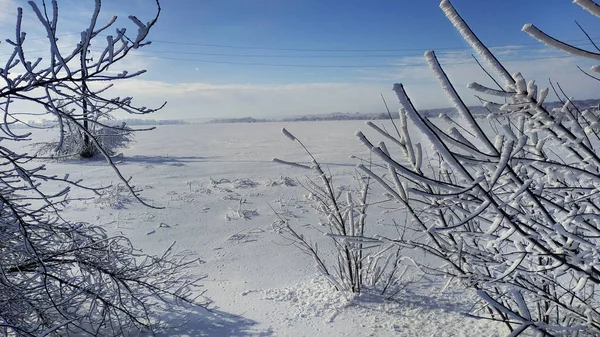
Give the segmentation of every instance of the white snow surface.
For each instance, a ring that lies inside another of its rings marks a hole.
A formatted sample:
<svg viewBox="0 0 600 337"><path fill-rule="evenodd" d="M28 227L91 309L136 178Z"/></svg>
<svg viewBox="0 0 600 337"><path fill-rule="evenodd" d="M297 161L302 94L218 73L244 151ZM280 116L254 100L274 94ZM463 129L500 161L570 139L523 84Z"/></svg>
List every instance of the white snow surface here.
<svg viewBox="0 0 600 337"><path fill-rule="evenodd" d="M174 242L176 251L186 251L202 261L190 271L196 276L207 275L203 281L205 295L213 301L210 312L200 309L191 310L187 322L173 322L174 327L164 332L163 336L501 336L509 333L502 324L468 317L462 314L482 304L473 292L451 287L442 290L445 281L431 276L408 286L397 301L389 301L372 292L353 297L336 291L316 273L312 259L291 245L274 228L277 217L271 208L298 225L317 223L318 219L305 197L308 192L297 182L304 182L309 171L272 162L273 157L291 161L309 162L301 147L280 133L283 126L301 140L334 175L338 185L351 184L357 160L348 156L368 158L368 152L352 134L359 129L368 136L376 134L361 121L320 122L233 124L200 124L159 126L154 131L137 133L135 145L123 151L119 166L124 176L133 176L133 184L143 189L143 200L165 209L151 209L137 203L117 186L100 199L73 202L66 211L65 219L101 224L110 234L123 234L145 253L160 254ZM104 161L47 163L48 173L65 174L83 178L88 185L102 186L118 180ZM393 235L391 219L403 216L397 212L372 209L369 220L370 231ZM37 131L34 135L35 141L53 138L52 131ZM316 231L310 234L314 241L326 239ZM89 196L83 191L74 191L72 196ZM389 128L391 124L378 122Z"/></svg>

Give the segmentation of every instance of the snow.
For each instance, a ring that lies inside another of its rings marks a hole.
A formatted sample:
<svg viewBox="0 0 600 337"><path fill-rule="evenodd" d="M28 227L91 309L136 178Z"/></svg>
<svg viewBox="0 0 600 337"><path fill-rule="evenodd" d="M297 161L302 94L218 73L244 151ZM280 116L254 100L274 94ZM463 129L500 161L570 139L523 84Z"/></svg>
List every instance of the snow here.
<svg viewBox="0 0 600 337"><path fill-rule="evenodd" d="M473 32L467 24L448 0L441 0L440 7L446 16L463 37L469 44L492 68L499 75L504 79L507 85L513 83L513 79L503 66L489 50L479 39Z"/></svg>
<svg viewBox="0 0 600 337"><path fill-rule="evenodd" d="M594 1L588 0L574 0L573 2L578 5L580 6L592 14L598 17L600 17L600 8Z"/></svg>
<svg viewBox="0 0 600 337"><path fill-rule="evenodd" d="M535 39L541 42L550 47L562 50L570 54L585 58L588 58L596 60L600 60L600 54L587 51L573 46L560 41L546 34L532 24L525 24L521 30L525 32Z"/></svg>
<svg viewBox="0 0 600 337"><path fill-rule="evenodd" d="M486 143L487 138L483 134L481 130L478 126L473 116L469 111L462 99L458 94L440 65L433 51L428 51L424 53L432 71L438 80L440 85L459 112L460 116L467 122L472 132L476 134L478 139L482 140L487 148L489 153L493 154L497 152L497 151L488 140Z"/></svg>
<svg viewBox="0 0 600 337"><path fill-rule="evenodd" d="M136 247L147 253L159 254L176 241L175 248L203 261L190 271L196 276L204 276L205 295L213 301L211 313L201 309L190 309L188 322L172 322L175 326L164 332L164 336L492 336L500 336L508 333L501 324L469 317L463 314L483 304L475 293L451 286L442 291L446 281L432 275L417 278L406 287L396 301L389 301L369 290L357 297L335 291L316 271L312 257L303 254L277 232L277 217L273 210L301 228L303 224L317 224L318 220L301 184L310 172L303 168L273 162L272 157L311 165L304 151L296 142L291 142L280 132L284 127L307 146L319 162L333 174L337 186L352 185L357 161L349 156L369 158L368 150L352 136L357 129L369 137L377 135L377 131L358 121L284 123L163 125L150 132L137 133L135 145L124 151L118 165L125 177L133 176L132 185L143 190L140 195L144 201L164 209L147 208L129 197L123 188L114 187L99 198L71 203L65 214L65 218L101 224L110 233L127 235ZM95 187L119 181L103 161L48 162L48 172L60 175L68 173ZM369 231L392 236L396 231L390 220L403 217L400 212L381 209L369 215ZM35 131L34 140L52 139L54 133L46 131ZM326 239L320 232L307 232L316 243ZM73 191L73 196L88 196L85 191ZM382 128L393 128L390 123L376 123ZM398 151L397 146L385 150Z"/></svg>

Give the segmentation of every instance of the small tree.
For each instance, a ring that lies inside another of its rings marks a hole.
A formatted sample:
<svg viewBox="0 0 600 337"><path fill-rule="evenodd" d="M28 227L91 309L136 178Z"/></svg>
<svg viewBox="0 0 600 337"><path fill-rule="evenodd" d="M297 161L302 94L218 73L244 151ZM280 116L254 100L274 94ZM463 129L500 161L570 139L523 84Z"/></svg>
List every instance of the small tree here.
<svg viewBox="0 0 600 337"><path fill-rule="evenodd" d="M422 115L415 108L401 83L393 87L402 106L397 134L369 124L394 146L376 145L359 132L358 137L381 161L371 167L357 165L362 171L380 184L411 217L411 226L402 238L363 238L365 243L388 242L419 249L446 263L439 269L463 285L475 289L486 302L488 311L477 315L506 323L514 337L531 328L544 336L569 335L598 335L600 331L600 297L597 292L600 281L600 204L597 197L600 180L599 130L600 113L595 106L581 111L566 96L562 108L549 110L544 102L549 92L548 88L539 89L533 81L527 82L520 73L510 74L473 32L447 0L443 0L440 6L448 18L466 40L501 79L497 89L473 83L468 86L479 93L500 97L501 103L489 101L485 104L498 128L490 128L488 121L477 120L458 94L432 51L424 53L429 65L459 114L460 120L445 119L451 123L445 127ZM532 25L526 25L523 29L538 40L576 55L600 59L600 54L582 50L550 38ZM588 0L574 1L596 16L600 16L600 7ZM433 156L424 156L421 144L413 143L415 132L434 150Z"/></svg>
<svg viewBox="0 0 600 337"><path fill-rule="evenodd" d="M41 7L31 0L29 4L47 34L50 50L48 59L29 60L24 50L27 35L22 31L23 9L17 9L16 37L6 41L15 48L0 71L4 86L0 91L0 110L4 115L4 123L0 125L2 131L0 153L0 329L5 335L125 335L156 327L160 322L160 311L178 312L182 303L203 305L194 291L198 280L187 278L184 272L190 261L168 249L164 255L155 257L138 254L126 237L107 235L100 226L68 221L61 216L61 211L69 199L70 188L83 188L98 193L101 189L88 187L68 175L60 176L46 173L44 165L35 162L35 157L11 149L16 143L30 140L30 133L18 133L10 126L19 121L19 114L13 112L12 107L20 101L32 102L56 119L60 130L59 149L67 136L81 133L105 159L133 196L141 202L136 191L120 173L98 134L91 131L91 126L110 128L99 121L104 113L118 109L135 114L145 114L155 110L133 106L131 97L105 97L110 84L102 88L87 87L85 83L108 82L132 78L144 72L112 74L106 71L134 50L147 44L146 37L158 18L161 6L156 1L156 15L146 24L133 16L129 17L138 29L132 36L122 27L105 37L105 48L93 62L80 62L79 56L84 55L92 40L107 32L116 21L114 16L105 26L97 27L102 0L96 0L89 26L82 32L80 42L68 53L57 46L58 2L53 0L49 4L41 0ZM47 187L47 182L69 186L59 191Z"/></svg>
<svg viewBox="0 0 600 337"><path fill-rule="evenodd" d="M113 68L132 51L150 44L145 38L158 19L160 7L157 1L157 15L145 24L133 15L128 18L138 27L135 34L127 34L126 28L117 28L114 34L105 35L116 22L118 17L112 17L106 25L99 26L98 22L102 1L96 1L89 25L81 34L81 40L74 48L67 51L58 48L57 25L59 18L57 1L52 1L50 7L42 0L42 9L33 2L29 2L33 11L47 33L50 52L45 64L43 58L38 58L34 63L26 59L24 49L26 34L20 30L23 16L20 8L17 17L17 34L14 40L7 40L14 48L13 53L8 59L0 77L5 83L2 96L8 98L0 108L5 115L5 122L20 122L19 114L11 111L11 107L21 101L29 101L43 106L48 114L56 118L61 131L56 151L61 155L65 154L62 148L65 134L75 135L67 140L80 142L67 147L78 148L80 157L88 158L103 152L95 138L103 129L115 127L105 123L112 118L113 111L122 111L132 114L141 115L155 112L163 107L150 108L133 105L133 97L111 97L107 95L114 82L133 78L143 74L146 70L141 70L131 73L125 69L121 73L109 72L109 68ZM92 43L98 46L105 45L104 49L94 58L89 58L90 48ZM24 73L13 78L11 73L18 72Z"/></svg>

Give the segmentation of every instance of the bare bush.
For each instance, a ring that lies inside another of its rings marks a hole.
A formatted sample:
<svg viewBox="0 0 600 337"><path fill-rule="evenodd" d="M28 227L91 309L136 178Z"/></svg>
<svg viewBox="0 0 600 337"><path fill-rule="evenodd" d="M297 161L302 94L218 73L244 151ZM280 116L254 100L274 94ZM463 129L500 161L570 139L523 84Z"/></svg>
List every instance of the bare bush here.
<svg viewBox="0 0 600 337"><path fill-rule="evenodd" d="M138 30L132 36L123 28L117 28L114 34L107 34L118 18L112 18L105 26L97 26L102 0L96 0L89 27L82 32L80 42L69 51L60 50L57 45L58 2L54 0L48 3L41 0L41 6L32 1L28 3L48 35L49 55L46 59L28 60L23 53L27 35L22 30L23 10L18 8L15 38L6 41L15 48L0 71L0 79L4 82L0 92L0 110L3 114L0 156L0 333L7 335L86 335L99 336L139 334L142 330L151 331L161 325L161 312L178 313L187 305L205 305L197 289L199 280L187 278L185 268L195 261L182 254L174 254L171 247L161 256L147 256L136 251L126 237L107 235L100 226L68 221L61 216L66 203L74 200L68 196L71 188L78 188L101 194L103 189L88 187L81 181L48 173L35 157L21 152L20 142L32 140L29 133L17 133L11 126L20 121L21 114L13 112L20 101L34 103L44 114L54 116L61 132L56 149L65 149L79 144L67 137L80 137L104 157L130 195L142 203L138 193L122 175L112 161L111 152L114 147L110 137L129 133L129 128L111 128L98 122L104 113L118 109L135 114L145 114L155 110L133 106L132 98L105 97L110 84L102 88L89 88L87 82L108 82L136 77L144 71L116 74L105 70L115 66L133 50L148 44L146 37L158 18L161 6L156 1L156 15L146 23L133 16L129 17ZM103 52L93 61L87 61L86 56L92 40L98 46L105 45Z"/></svg>
<svg viewBox="0 0 600 337"><path fill-rule="evenodd" d="M51 142L36 143L32 145L36 152L36 157L48 157L54 159L72 159L81 157L83 152L85 158L90 158L102 156L101 148L108 155L112 157L118 154L118 150L126 148L132 144L134 140L133 135L134 130L128 127L123 123L119 126L102 125L104 126L95 125L93 129L89 130L87 135L93 137L97 142L99 146L88 144L86 147L86 134L77 127L68 121L64 123L65 133L56 140Z"/></svg>
<svg viewBox="0 0 600 337"><path fill-rule="evenodd" d="M299 163L273 159L277 163L285 164L310 170L316 175L314 179L307 179L303 186L307 191L314 210L320 217L320 227L309 225L311 229L327 236L326 247L320 246L299 228L280 215L279 232L299 249L313 258L318 272L324 276L337 290L352 293L360 293L366 290L377 292L381 295L390 298L397 297L406 285L417 280L420 274L411 260L401 254L401 248L394 244L383 246L363 243L361 239L365 236L369 222L367 218L370 197L371 179L365 175L358 174L355 180L359 186L341 189L334 185L333 177L325 172L322 166L314 157L304 144L284 128L282 133L293 141L298 142L304 149L311 160L310 166Z"/></svg>
<svg viewBox="0 0 600 337"><path fill-rule="evenodd" d="M545 336L568 335L598 335L600 331L599 263L600 231L600 205L597 198L600 172L599 139L600 113L597 108L581 110L565 97L563 108L551 110L544 107L549 88L540 88L532 81L527 82L520 73L510 74L471 30L448 1L442 0L440 7L465 39L500 78L498 88L490 88L474 82L468 86L481 94L496 96L485 103L494 117L493 121L477 120L458 94L432 51L425 53L429 65L459 114L459 120L446 119L442 124L421 115L413 105L402 84L396 84L394 88L401 105L399 126L392 133L369 123L390 145L380 142L376 144L359 132L358 137L377 158L377 164L370 167L360 164L358 168L381 185L411 217L411 225L401 238L364 238L364 244L395 243L402 247L418 248L443 262L439 269L464 286L474 288L487 304L487 311L477 313L480 317L505 322L513 337L530 330ZM523 29L541 41L577 55L598 59L600 54L579 49L550 38L530 24ZM598 17L600 10L592 1L576 0L579 5ZM423 144L414 143L415 133L423 139ZM433 155L425 155L423 148L433 148Z"/></svg>

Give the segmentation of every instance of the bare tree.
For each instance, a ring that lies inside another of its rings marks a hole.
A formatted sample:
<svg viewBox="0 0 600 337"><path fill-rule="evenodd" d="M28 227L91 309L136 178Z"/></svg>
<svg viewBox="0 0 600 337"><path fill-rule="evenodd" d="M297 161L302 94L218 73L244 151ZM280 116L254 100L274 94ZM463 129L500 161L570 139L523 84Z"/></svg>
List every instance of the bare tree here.
<svg viewBox="0 0 600 337"><path fill-rule="evenodd" d="M204 305L196 289L198 280L187 278L185 268L194 261L173 252L171 246L163 256L146 256L135 251L126 237L107 235L101 226L69 221L61 216L72 188L82 188L99 194L100 189L85 186L83 182L71 179L68 175L60 176L47 173L34 156L14 150L20 141L30 141L31 135L11 127L23 116L13 112L13 107L21 102L31 102L56 119L60 130L60 140L56 146L61 147L67 130L81 133L98 152L102 154L126 187L140 201L137 192L120 173L92 127L109 127L101 123L100 117L115 110L121 110L134 114L144 114L157 110L133 105L131 97L106 97L112 81L125 80L139 75L145 71L116 73L106 72L134 50L148 44L147 35L158 19L160 4L156 1L156 15L146 24L134 16L128 17L137 27L137 32L130 34L123 28L116 28L111 35L108 30L116 23L116 16L100 27L97 23L102 4L101 0L96 0L89 25L81 34L81 41L68 52L58 47L57 27L59 18L59 9L57 0L28 3L47 35L50 53L47 58L28 59L25 52L26 34L22 31L23 9L17 9L16 36L6 41L15 48L0 71L4 84L0 91L0 110L3 114L0 154L0 331L6 335L125 335L156 327L160 322L160 311L177 312L183 304ZM91 42L104 38L104 50L92 62L84 59ZM68 186L57 192L56 183ZM102 87L88 85L93 83L109 83Z"/></svg>
<svg viewBox="0 0 600 337"><path fill-rule="evenodd" d="M496 89L472 82L469 87L479 93L496 97L486 100L485 106L490 110L492 121L477 119L460 97L432 51L425 54L430 67L458 113L459 119L446 118L437 122L419 113L401 83L393 86L401 105L399 125L390 132L369 123L390 145L375 143L358 132L358 137L379 159L371 166L357 165L362 171L380 184L411 217L411 225L401 238L364 238L363 243L392 242L404 247L417 248L443 261L439 269L464 286L474 288L487 304L487 311L476 313L480 317L505 322L514 337L530 330L545 336L568 335L598 335L600 331L600 297L598 291L600 280L600 207L599 198L600 156L597 149L600 144L600 113L597 107L579 108L566 96L559 94L565 105L557 109L547 108L545 102L549 88L539 89L533 81L527 82L520 73L511 74L478 38L447 0L443 0L440 6L450 21L499 78ZM600 54L568 45L546 35L532 25L527 25L522 29L543 42L573 54L599 60ZM600 16L600 7L589 0L574 1L595 16ZM415 133L423 139L423 144L414 143ZM425 155L424 148L433 148L433 154Z"/></svg>
<svg viewBox="0 0 600 337"><path fill-rule="evenodd" d="M93 153L102 153L94 139L94 130L107 126L101 122L109 118L112 112L118 110L137 115L152 113L163 107L150 108L133 105L133 97L107 97L107 92L113 86L112 82L126 80L143 74L145 69L130 73L125 70L120 73L108 72L109 68L114 67L133 50L146 46L150 43L146 39L150 29L156 24L161 6L156 2L157 9L156 16L145 24L133 15L128 18L137 26L137 32L128 35L126 28L116 28L114 34L107 34L117 21L117 17L113 17L105 24L99 27L98 20L101 9L102 1L96 1L89 25L81 34L81 40L75 47L67 51L58 48L57 24L59 19L57 1L52 1L49 7L43 0L41 9L35 2L30 2L31 8L47 33L49 52L47 59L39 58L34 61L27 59L25 51L26 34L21 29L23 14L22 8L17 11L16 35L14 39L7 39L8 43L14 47L12 55L8 58L0 76L5 84L0 94L5 98L0 108L4 115L5 129L12 135L9 125L15 122L23 122L20 118L22 114L11 112L11 106L23 101L28 101L44 107L46 113L56 118L63 134L65 122L70 122L84 141L81 151L83 158ZM92 41L98 46L106 45L95 59L88 58Z"/></svg>

